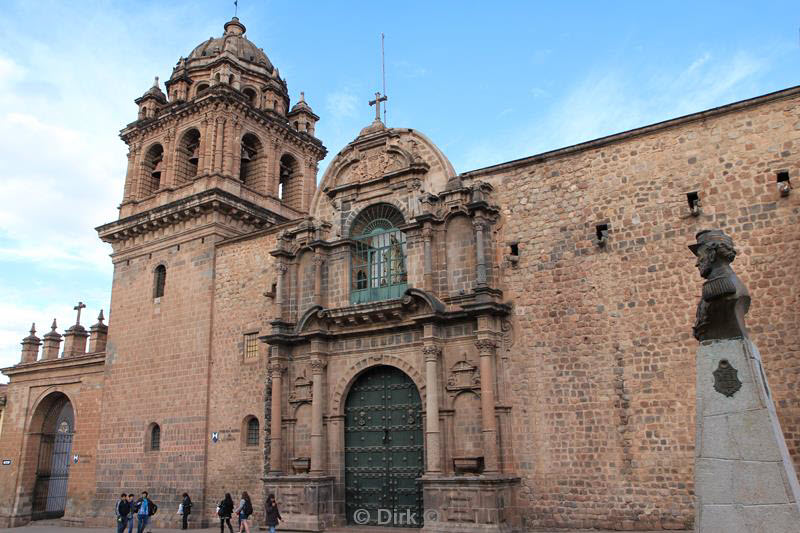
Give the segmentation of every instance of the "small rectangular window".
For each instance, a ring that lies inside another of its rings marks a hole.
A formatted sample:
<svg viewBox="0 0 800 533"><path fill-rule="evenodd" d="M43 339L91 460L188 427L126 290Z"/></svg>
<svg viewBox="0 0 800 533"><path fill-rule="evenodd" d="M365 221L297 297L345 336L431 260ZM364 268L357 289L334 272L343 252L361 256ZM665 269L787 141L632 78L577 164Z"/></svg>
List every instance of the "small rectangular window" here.
<svg viewBox="0 0 800 533"><path fill-rule="evenodd" d="M258 340L257 335L259 335L255 332L253 333L249 333L244 335L244 345L243 349L245 361L250 361L254 360L258 358Z"/></svg>
<svg viewBox="0 0 800 533"><path fill-rule="evenodd" d="M258 446L259 442L259 424L258 419L252 418L248 420L247 428L246 443L247 446Z"/></svg>

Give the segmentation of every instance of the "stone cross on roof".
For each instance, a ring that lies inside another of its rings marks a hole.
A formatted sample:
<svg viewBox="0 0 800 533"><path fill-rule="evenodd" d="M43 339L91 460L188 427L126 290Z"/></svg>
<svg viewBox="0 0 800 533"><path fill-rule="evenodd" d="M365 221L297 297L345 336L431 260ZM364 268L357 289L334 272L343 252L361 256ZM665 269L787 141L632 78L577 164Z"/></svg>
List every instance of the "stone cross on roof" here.
<svg viewBox="0 0 800 533"><path fill-rule="evenodd" d="M79 301L78 303L73 309L77 311L77 314L76 325L80 325L80 320L81 310L86 307L86 305Z"/></svg>
<svg viewBox="0 0 800 533"><path fill-rule="evenodd" d="M388 100L388 97L384 95L382 96L380 92L376 92L374 100L369 101L369 106L375 105L376 109L376 116L375 121L380 121L380 103Z"/></svg>

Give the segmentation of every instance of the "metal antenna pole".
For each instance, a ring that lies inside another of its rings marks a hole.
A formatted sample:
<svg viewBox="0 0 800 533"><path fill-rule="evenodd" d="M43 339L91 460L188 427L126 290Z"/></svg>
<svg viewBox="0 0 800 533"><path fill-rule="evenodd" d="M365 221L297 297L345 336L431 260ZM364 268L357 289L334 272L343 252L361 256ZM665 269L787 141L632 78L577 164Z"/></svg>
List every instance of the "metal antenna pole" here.
<svg viewBox="0 0 800 533"><path fill-rule="evenodd" d="M385 65L384 42L385 37L383 31L381 34L381 51L382 73L383 95L386 96L386 84ZM388 126L386 117L387 113L388 101L384 105L384 125Z"/></svg>
<svg viewBox="0 0 800 533"><path fill-rule="evenodd" d="M235 11L235 15L233 16L237 17L238 15L238 0L234 0Z"/></svg>

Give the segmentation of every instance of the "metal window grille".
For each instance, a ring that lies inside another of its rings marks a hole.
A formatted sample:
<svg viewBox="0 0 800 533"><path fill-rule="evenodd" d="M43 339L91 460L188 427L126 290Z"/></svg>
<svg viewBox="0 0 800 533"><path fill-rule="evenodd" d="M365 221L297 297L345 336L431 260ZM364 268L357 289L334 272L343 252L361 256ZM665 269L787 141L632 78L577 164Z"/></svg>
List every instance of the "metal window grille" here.
<svg viewBox="0 0 800 533"><path fill-rule="evenodd" d="M159 298L164 295L166 275L166 268L164 265L160 265L155 269L154 292L154 298Z"/></svg>
<svg viewBox="0 0 800 533"><path fill-rule="evenodd" d="M160 428L158 425L154 425L151 430L150 441L150 447L151 451L158 451L160 448Z"/></svg>
<svg viewBox="0 0 800 533"><path fill-rule="evenodd" d="M258 344L257 333L249 333L244 335L244 360L252 360L258 358Z"/></svg>
<svg viewBox="0 0 800 533"><path fill-rule="evenodd" d="M388 220L376 219L366 226L364 234L354 239L354 245L351 257L351 304L356 304L398 298L403 294L407 287L406 250L406 235L401 231L394 228Z"/></svg>
<svg viewBox="0 0 800 533"><path fill-rule="evenodd" d="M248 420L247 427L247 431L246 442L247 446L258 446L259 442L259 422L257 418L252 418Z"/></svg>

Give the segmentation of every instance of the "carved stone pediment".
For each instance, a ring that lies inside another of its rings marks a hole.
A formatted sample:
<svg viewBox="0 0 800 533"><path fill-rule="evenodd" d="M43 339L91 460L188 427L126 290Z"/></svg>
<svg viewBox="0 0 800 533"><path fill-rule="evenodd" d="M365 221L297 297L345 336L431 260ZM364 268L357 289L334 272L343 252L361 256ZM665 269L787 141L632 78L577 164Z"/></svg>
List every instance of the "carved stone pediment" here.
<svg viewBox="0 0 800 533"><path fill-rule="evenodd" d="M459 361L452 366L447 381L446 388L449 392L453 393L465 390L471 390L475 391L480 389L480 374L477 366L473 365L465 359Z"/></svg>

